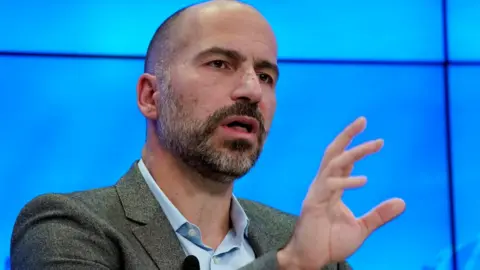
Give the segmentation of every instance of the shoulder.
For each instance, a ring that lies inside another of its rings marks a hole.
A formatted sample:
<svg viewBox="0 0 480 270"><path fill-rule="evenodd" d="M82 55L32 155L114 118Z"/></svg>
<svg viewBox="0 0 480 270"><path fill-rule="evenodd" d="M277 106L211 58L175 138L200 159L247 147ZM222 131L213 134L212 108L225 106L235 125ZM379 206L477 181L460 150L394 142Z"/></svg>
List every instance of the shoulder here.
<svg viewBox="0 0 480 270"><path fill-rule="evenodd" d="M119 265L115 241L110 240L114 230L112 220L108 220L109 216L120 216L114 198L115 190L110 188L67 194L46 194L36 197L26 204L17 217L12 233L10 250L11 252L12 264L15 268L28 269L35 265L48 265L52 267L62 260L64 264L74 263L73 260L83 265L89 265L90 269L101 266L115 266ZM32 255L31 250L37 250Z"/></svg>
<svg viewBox="0 0 480 270"><path fill-rule="evenodd" d="M105 188L88 190L84 191L68 193L50 193L37 196L27 203L24 209L32 207L37 208L55 208L59 207L76 208L85 208L91 211L103 211L101 210L112 206L112 204L118 204L119 200L118 195L114 187L107 187Z"/></svg>
<svg viewBox="0 0 480 270"><path fill-rule="evenodd" d="M34 220L42 220L46 218L53 219L63 219L74 220L83 223L90 223L99 220L103 220L115 217L121 215L123 216L120 201L114 187L105 188L85 191L72 193L51 193L38 196L29 201L21 210L17 218L14 229L18 229L24 225L29 224Z"/></svg>

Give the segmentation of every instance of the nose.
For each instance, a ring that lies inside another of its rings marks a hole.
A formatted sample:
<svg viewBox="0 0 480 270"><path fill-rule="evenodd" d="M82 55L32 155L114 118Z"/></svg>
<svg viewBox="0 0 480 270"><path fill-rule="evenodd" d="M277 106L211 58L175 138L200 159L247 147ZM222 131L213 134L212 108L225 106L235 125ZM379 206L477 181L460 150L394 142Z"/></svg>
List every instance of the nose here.
<svg viewBox="0 0 480 270"><path fill-rule="evenodd" d="M262 98L262 90L260 82L257 75L255 71L249 71L242 77L238 87L236 88L232 94L232 99L235 101L241 100L246 101L250 103L259 103Z"/></svg>

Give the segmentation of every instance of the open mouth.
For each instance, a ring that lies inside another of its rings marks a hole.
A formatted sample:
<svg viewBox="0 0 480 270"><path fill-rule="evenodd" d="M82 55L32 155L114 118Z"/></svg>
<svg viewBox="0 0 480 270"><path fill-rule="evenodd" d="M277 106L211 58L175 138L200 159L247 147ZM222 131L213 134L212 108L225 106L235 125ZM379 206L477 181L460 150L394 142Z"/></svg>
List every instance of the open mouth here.
<svg viewBox="0 0 480 270"><path fill-rule="evenodd" d="M229 117L222 122L222 126L224 126L239 132L248 133L258 133L259 125L258 121L255 119L250 117L240 116L235 116L233 117Z"/></svg>
<svg viewBox="0 0 480 270"><path fill-rule="evenodd" d="M244 123L236 121L233 122L226 125L226 126L230 128L235 129L235 130L244 132L251 133L252 129L252 126L249 124Z"/></svg>

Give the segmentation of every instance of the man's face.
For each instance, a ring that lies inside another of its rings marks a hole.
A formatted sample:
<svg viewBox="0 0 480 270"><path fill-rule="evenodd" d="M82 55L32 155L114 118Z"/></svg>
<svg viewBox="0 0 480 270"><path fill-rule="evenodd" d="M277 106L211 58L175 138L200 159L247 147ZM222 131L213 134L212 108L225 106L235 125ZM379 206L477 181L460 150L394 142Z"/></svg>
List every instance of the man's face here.
<svg viewBox="0 0 480 270"><path fill-rule="evenodd" d="M247 173L257 160L263 147L267 133L270 128L276 104L274 88L278 77L276 66L277 49L275 39L268 25L260 15L246 7L233 5L227 8L209 7L186 17L179 28L184 33L182 45L175 53L167 73L158 72L157 79L161 80L159 96L158 136L165 147L207 178L222 182L230 182Z"/></svg>

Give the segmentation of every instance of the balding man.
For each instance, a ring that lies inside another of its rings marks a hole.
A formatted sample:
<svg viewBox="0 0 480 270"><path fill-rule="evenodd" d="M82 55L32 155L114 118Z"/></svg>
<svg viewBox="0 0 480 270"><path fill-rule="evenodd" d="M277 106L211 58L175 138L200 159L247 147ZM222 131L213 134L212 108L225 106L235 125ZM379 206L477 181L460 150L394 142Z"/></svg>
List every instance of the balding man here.
<svg viewBox="0 0 480 270"><path fill-rule="evenodd" d="M351 269L344 260L355 251L372 231L400 214L405 208L403 200L393 199L382 204L360 219L356 219L340 199L343 189L363 186L365 177L349 177L354 162L381 149L383 142L377 139L345 151L353 137L365 128L365 118L359 118L344 130L327 149L318 174L307 195L299 218L255 202L235 198L231 193L234 181L247 173L257 160L271 125L276 105L275 88L279 77L276 40L268 23L253 7L233 1L210 1L181 10L165 21L155 34L148 49L144 74L140 76L137 86L137 104L147 121L147 138L141 157L115 185L107 188L67 194L47 194L34 199L21 211L13 232L11 248L12 269L180 269L185 260L185 269Z"/></svg>

